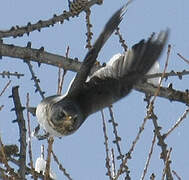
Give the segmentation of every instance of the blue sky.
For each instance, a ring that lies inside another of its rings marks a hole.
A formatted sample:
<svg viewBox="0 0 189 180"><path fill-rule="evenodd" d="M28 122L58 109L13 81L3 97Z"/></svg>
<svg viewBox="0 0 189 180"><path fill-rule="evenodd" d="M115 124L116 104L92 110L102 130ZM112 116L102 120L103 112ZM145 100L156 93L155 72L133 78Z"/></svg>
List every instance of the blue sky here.
<svg viewBox="0 0 189 180"><path fill-rule="evenodd" d="M180 53L185 57L189 59L189 19L188 12L189 2L186 0L179 1L165 0L154 1L150 0L135 0L129 7L120 26L120 30L129 48L143 38L148 38L152 32L158 32L167 28L171 29L168 43L172 45L168 69L169 70L181 71L188 68L188 64L182 61L176 54ZM79 130L73 135L59 139L56 138L54 144L54 150L63 165L74 179L81 180L109 179L105 175L106 171L105 164L105 151L101 117L100 113L96 113L88 118ZM85 13L81 13L78 18L70 18L70 21L65 21L62 25L58 24L53 27L42 29L40 33L37 31L32 32L29 37L25 35L20 38L6 38L3 42L22 46L26 46L27 42L31 40L33 48L39 48L44 45L46 51L62 55L65 55L68 44L70 48L70 58L78 57L81 61L85 55L86 36ZM10 87L0 99L0 105L5 105L1 112L0 131L3 141L9 143L18 143L18 132L17 125L10 122L15 119L15 114L9 110L13 107L12 99L8 98L11 93L11 87L18 85L23 105L26 105L26 94L30 92L30 105L35 106L40 102L41 98L38 93L34 93L35 89L27 65L23 61L6 57L3 58L0 62L0 71L7 70L14 73L15 71L26 74L23 78L19 79L12 77L12 82ZM50 18L55 14L59 15L64 9L68 10L68 6L67 1L54 0L38 1L28 1L2 0L0 8L0 30L8 29L14 25L24 26L29 22L34 23L41 19L42 21ZM134 91L131 94L114 105L114 110L115 118L118 123L119 136L122 136L121 146L124 154L128 151L146 114L145 102L143 100L145 94ZM188 134L188 130L189 122L187 117L184 121L166 140L168 148L172 147L171 160L171 168L177 172L182 179L188 179L188 164L189 160L188 153L189 149ZM132 179L139 179L142 173L153 136L153 123L149 120L133 154L132 158L128 163L131 173ZM187 107L183 104L176 102L171 102L162 98L158 98L155 104L155 112L158 117L158 121L162 129L162 133L167 131L177 120L184 112ZM91 8L91 18L93 37L93 42L98 36L106 22L112 14L126 2L122 0L104 0L104 4L100 6L96 5ZM37 63L32 63L34 69L38 77L41 81L41 88L46 92L46 96L55 94L57 90L57 80L58 68L44 65L38 68ZM102 63L108 61L114 54L124 52L119 43L117 36L112 35L100 53L98 58ZM159 158L161 150L159 146L155 145L154 152L146 178L148 180L151 173L155 173L157 178L160 179L163 169L163 162ZM170 78L162 84L166 86L172 82L174 88L183 91L188 88L188 76L184 76L181 82L178 78ZM34 161L40 154L40 145L47 142L34 139L32 141ZM63 92L65 92L69 83L76 73L69 72L66 77ZM113 140L112 131L112 127L107 122L108 128L110 147L116 149L115 145L110 142ZM166 57L166 51L165 49L160 59L160 65L163 70ZM60 180L63 176L59 171L54 161L52 167ZM0 90L4 87L8 79L1 79ZM32 129L37 125L36 118L31 117L32 121ZM110 119L106 109L106 122Z"/></svg>

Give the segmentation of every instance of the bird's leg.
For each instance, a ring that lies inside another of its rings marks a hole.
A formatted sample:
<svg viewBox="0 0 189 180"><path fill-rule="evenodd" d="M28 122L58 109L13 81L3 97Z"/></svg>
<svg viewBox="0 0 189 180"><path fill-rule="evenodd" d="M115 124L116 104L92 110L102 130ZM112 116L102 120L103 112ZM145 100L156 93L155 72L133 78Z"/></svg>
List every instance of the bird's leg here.
<svg viewBox="0 0 189 180"><path fill-rule="evenodd" d="M39 140L43 140L48 138L49 137L49 133L46 133L45 131L45 133L41 135L39 134L40 126L39 124L35 129L34 132L34 136Z"/></svg>

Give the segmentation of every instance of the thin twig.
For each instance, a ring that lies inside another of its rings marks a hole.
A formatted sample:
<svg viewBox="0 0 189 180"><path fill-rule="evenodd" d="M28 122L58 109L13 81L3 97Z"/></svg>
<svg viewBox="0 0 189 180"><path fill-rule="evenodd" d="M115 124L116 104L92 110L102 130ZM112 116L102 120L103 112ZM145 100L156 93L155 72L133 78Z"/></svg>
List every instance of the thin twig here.
<svg viewBox="0 0 189 180"><path fill-rule="evenodd" d="M105 142L104 141L106 153L106 161L107 175L108 176L110 180L112 180L112 178L111 173L112 175L111 170L110 161L109 154L108 139L106 127L105 119L103 110L101 110L102 119L103 125L103 130Z"/></svg>
<svg viewBox="0 0 189 180"><path fill-rule="evenodd" d="M179 53L177 53L178 56L187 63L189 64L189 60L184 57Z"/></svg>
<svg viewBox="0 0 189 180"><path fill-rule="evenodd" d="M28 127L28 132L29 142L28 140L29 146L29 150L28 148L30 162L31 172L34 179L37 179L35 175L35 172L33 164L32 152L31 137L32 139L31 134L30 119L29 113L30 114L28 110L29 104L29 93L27 93L27 100L26 104L27 112L27 119L28 123L27 121Z"/></svg>
<svg viewBox="0 0 189 180"><path fill-rule="evenodd" d="M158 95L160 91L160 89L163 79L165 76L165 75L168 65L169 58L171 49L171 45L168 45L167 56L165 66L161 77L160 82L158 86L157 91L155 93L151 102L151 105L153 105L155 100Z"/></svg>
<svg viewBox="0 0 189 180"><path fill-rule="evenodd" d="M93 33L91 32L92 24L90 23L90 19L91 11L92 10L88 9L84 12L86 12L86 23L87 31L86 36L87 34L87 41L86 39L87 44L85 48L91 49L92 47L92 46L91 42Z"/></svg>
<svg viewBox="0 0 189 180"><path fill-rule="evenodd" d="M118 26L115 33L117 36L118 34L119 40L119 41L121 44L121 45L126 53L126 50L127 52L128 47L125 43L125 41L122 36L120 32L120 28Z"/></svg>
<svg viewBox="0 0 189 180"><path fill-rule="evenodd" d="M167 154L165 164L165 166L163 170L162 180L164 180L165 176L165 174L166 174L170 173L166 171L169 171L170 158L170 154L171 154L172 149L171 147ZM167 179L168 179L168 178L167 177ZM173 178L172 177L172 179L173 179Z"/></svg>
<svg viewBox="0 0 189 180"><path fill-rule="evenodd" d="M0 93L0 96L2 96L6 89L7 89L11 82L11 80L8 81L8 82Z"/></svg>
<svg viewBox="0 0 189 180"><path fill-rule="evenodd" d="M186 119L187 116L189 112L189 109L186 109L182 116L178 119L174 126L168 130L168 132L163 135L165 138L172 133L175 129L176 128L177 128L184 119Z"/></svg>
<svg viewBox="0 0 189 180"><path fill-rule="evenodd" d="M57 94L61 94L60 88L61 74L61 68L59 66L58 71L58 83Z"/></svg>
<svg viewBox="0 0 189 180"><path fill-rule="evenodd" d="M111 120L108 121L111 122L113 127L113 131L115 138L116 139L112 142L115 143L118 151L119 155L117 158L122 160L123 162L123 155L121 151L121 147L120 146L119 141L121 141L121 137L119 136L118 135L117 127L118 125L115 121L112 108L111 106L109 107L108 107L111 119Z"/></svg>
<svg viewBox="0 0 189 180"><path fill-rule="evenodd" d="M65 76L67 72L67 70L63 69L63 73L61 78L61 69L59 66L59 71L58 84L58 93L56 94L61 94L63 86ZM68 59L69 51L69 47L68 45L66 52L66 59Z"/></svg>
<svg viewBox="0 0 189 180"><path fill-rule="evenodd" d="M177 171L172 170L173 174L177 177L178 180L181 180L181 177L175 172Z"/></svg>
<svg viewBox="0 0 189 180"><path fill-rule="evenodd" d="M149 168L150 159L151 159L154 147L156 138L156 134L155 132L153 137L151 146L147 161L146 162L144 170L142 175L141 180L144 180L145 176L147 172L148 166Z"/></svg>
<svg viewBox="0 0 189 180"><path fill-rule="evenodd" d="M69 180L74 180L70 177L70 173L69 175L66 170L59 161L53 150L52 149L52 154L54 159L57 164L58 164L59 168L63 173Z"/></svg>
<svg viewBox="0 0 189 180"><path fill-rule="evenodd" d="M112 147L111 151L111 155L112 163L111 162L112 166L112 179L113 177L113 180L116 175L116 168L115 159L114 150Z"/></svg>
<svg viewBox="0 0 189 180"><path fill-rule="evenodd" d="M125 164L127 164L128 159L131 159L131 155L134 150L135 147L140 137L140 136L142 133L144 129L144 127L148 119L148 117L147 115L144 119L142 124L139 128L139 130L136 137L132 143L132 145L128 152L127 152L126 156L123 161L120 165L120 167L117 172L117 174L115 178L115 180L117 180L122 173L123 167L124 169Z"/></svg>
<svg viewBox="0 0 189 180"><path fill-rule="evenodd" d="M45 92L42 91L39 85L39 81L40 82L38 78L37 77L34 72L31 64L30 61L26 60L25 61L28 66L32 76L32 80L34 81L36 89L35 92L37 92L38 91L42 98L43 100L45 98L44 95Z"/></svg>
<svg viewBox="0 0 189 180"><path fill-rule="evenodd" d="M48 143L47 158L46 163L45 176L45 180L49 180L50 177L49 172L50 174L50 169L51 155L53 144L54 140L53 137L49 137L48 139Z"/></svg>

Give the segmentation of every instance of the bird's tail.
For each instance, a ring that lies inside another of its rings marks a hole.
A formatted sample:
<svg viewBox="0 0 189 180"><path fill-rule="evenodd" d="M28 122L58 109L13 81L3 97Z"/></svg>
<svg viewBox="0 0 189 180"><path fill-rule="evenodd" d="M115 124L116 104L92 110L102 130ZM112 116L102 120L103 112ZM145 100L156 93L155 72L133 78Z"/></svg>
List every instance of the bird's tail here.
<svg viewBox="0 0 189 180"><path fill-rule="evenodd" d="M108 62L106 67L102 68L94 73L93 78L95 76L101 79L111 78L123 81L123 83L126 82L126 84L129 80L131 85L135 83L143 77L151 68L159 57L165 44L168 37L168 30L166 31L161 31L158 35L152 34L150 38L147 41L143 40L136 44L129 50L124 54L122 56L121 54L116 57L113 58Z"/></svg>
<svg viewBox="0 0 189 180"><path fill-rule="evenodd" d="M147 41L142 40L137 44L132 47L131 51L127 52L125 55L124 60L126 64L125 65L125 72L123 69L123 73L122 75L123 77L129 75L131 72L131 74L136 73L136 75L138 75L142 76L146 74L149 71L161 54L162 51L165 45L166 41L168 37L168 30L166 31L162 31L157 35L156 36L154 32L151 36ZM130 54L131 52L131 56Z"/></svg>

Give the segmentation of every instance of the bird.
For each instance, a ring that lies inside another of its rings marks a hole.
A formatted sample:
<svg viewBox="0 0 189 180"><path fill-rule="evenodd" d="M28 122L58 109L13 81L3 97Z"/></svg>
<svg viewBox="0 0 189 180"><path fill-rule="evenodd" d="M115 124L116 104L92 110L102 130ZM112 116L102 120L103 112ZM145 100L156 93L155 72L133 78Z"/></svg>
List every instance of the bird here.
<svg viewBox="0 0 189 180"><path fill-rule="evenodd" d="M36 112L36 116L41 127L51 136L56 136L60 137L70 135L79 129L79 128L91 114L95 113L113 104L128 95L131 91L136 83L143 79L143 78L148 72L159 58L168 38L169 30L161 31L157 34L153 33L147 40L142 40L124 53L118 55L110 60L106 65L95 72L91 76L90 72L95 63L99 53L105 43L121 22L126 11L126 6L123 6L114 13L107 23L92 47L87 53L83 61L80 69L71 83L65 95L55 95L45 98L37 105Z"/></svg>

